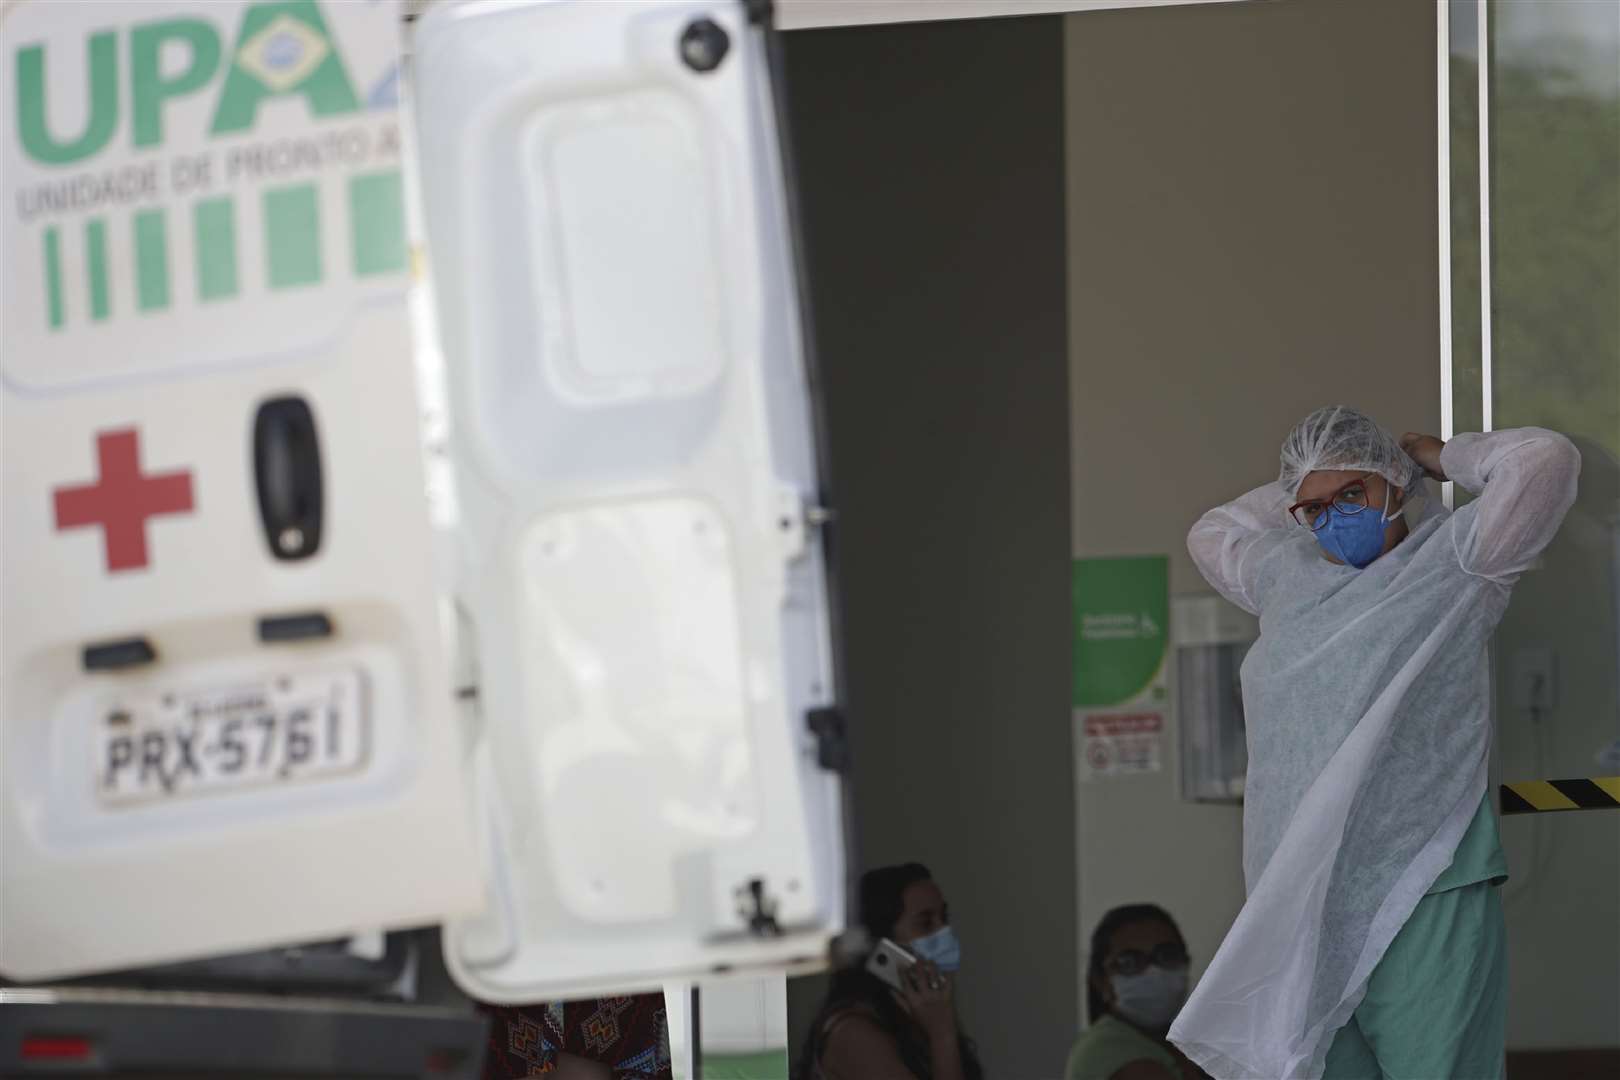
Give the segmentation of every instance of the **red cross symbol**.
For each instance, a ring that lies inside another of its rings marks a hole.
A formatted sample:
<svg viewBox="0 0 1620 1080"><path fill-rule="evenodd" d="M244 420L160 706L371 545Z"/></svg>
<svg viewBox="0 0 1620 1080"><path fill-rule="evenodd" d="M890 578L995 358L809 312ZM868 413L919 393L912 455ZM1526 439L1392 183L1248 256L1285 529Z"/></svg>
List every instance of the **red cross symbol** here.
<svg viewBox="0 0 1620 1080"><path fill-rule="evenodd" d="M111 572L147 567L146 520L152 516L190 512L194 509L191 474L188 470L148 475L141 474L137 430L131 429L97 433L99 476L94 484L58 488L53 491L56 527L60 531L89 526L100 526L103 530L107 569Z"/></svg>

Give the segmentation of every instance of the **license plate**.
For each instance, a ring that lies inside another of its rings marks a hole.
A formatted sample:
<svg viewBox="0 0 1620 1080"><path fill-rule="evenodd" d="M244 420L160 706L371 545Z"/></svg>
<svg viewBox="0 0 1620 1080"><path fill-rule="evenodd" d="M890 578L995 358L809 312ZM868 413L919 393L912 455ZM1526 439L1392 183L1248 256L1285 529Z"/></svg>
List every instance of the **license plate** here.
<svg viewBox="0 0 1620 1080"><path fill-rule="evenodd" d="M360 674L354 670L278 677L208 690L160 693L113 704L101 721L95 745L95 782L102 803L120 805L330 777L355 770L365 761L368 718Z"/></svg>

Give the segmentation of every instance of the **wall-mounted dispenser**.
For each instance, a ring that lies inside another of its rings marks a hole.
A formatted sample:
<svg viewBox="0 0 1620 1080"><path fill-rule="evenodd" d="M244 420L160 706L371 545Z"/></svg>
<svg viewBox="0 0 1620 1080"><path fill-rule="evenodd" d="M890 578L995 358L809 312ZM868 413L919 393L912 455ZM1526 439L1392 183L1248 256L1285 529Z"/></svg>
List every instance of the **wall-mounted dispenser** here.
<svg viewBox="0 0 1620 1080"><path fill-rule="evenodd" d="M1180 794L1187 801L1240 803L1243 798L1247 753L1239 672L1246 653L1258 636L1258 620L1217 595L1204 595L1173 598L1172 634L1176 647L1176 679L1180 743Z"/></svg>

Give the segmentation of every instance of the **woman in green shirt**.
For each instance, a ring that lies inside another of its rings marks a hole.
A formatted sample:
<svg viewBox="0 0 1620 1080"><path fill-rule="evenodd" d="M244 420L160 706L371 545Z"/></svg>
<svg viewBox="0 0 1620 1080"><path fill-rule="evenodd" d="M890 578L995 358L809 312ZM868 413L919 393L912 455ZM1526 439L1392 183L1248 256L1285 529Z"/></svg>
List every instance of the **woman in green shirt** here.
<svg viewBox="0 0 1620 1080"><path fill-rule="evenodd" d="M1185 943L1172 917L1157 905L1141 904L1115 908L1106 914L1093 933L1088 974L1088 1026L1071 1049L1065 1072L1065 1080L1204 1080L1205 1074L1166 1041L1166 1033L1187 995L1189 961Z"/></svg>

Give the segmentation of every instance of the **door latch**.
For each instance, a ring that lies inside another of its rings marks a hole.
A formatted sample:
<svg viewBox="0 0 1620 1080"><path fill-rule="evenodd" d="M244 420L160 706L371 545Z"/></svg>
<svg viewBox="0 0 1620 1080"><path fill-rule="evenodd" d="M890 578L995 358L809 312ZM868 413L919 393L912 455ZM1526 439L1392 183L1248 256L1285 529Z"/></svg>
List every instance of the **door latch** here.
<svg viewBox="0 0 1620 1080"><path fill-rule="evenodd" d="M254 425L254 466L261 517L270 551L279 560L299 560L313 555L320 545L323 513L323 485L318 438L313 415L303 398L288 396L265 401L258 408Z"/></svg>

